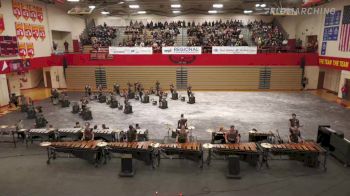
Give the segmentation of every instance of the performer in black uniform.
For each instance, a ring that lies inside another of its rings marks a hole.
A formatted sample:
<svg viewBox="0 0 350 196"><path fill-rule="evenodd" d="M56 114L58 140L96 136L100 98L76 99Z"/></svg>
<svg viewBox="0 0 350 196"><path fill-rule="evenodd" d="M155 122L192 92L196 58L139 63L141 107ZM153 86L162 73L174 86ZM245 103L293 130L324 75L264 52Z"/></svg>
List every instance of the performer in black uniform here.
<svg viewBox="0 0 350 196"><path fill-rule="evenodd" d="M228 130L225 134L225 142L228 143L239 143L240 141L240 133L239 135L237 128L236 130L233 124L230 128L230 130Z"/></svg>
<svg viewBox="0 0 350 196"><path fill-rule="evenodd" d="M172 83L170 86L170 90L171 94L173 94L175 89L174 85Z"/></svg>
<svg viewBox="0 0 350 196"><path fill-rule="evenodd" d="M181 129L182 126L186 127L184 128L187 129L187 120L188 119L184 118L184 114L181 114L181 117L179 121L178 122L178 127L177 125L178 129Z"/></svg>
<svg viewBox="0 0 350 196"><path fill-rule="evenodd" d="M192 87L190 86L188 86L187 90L188 98L190 98L192 94Z"/></svg>
<svg viewBox="0 0 350 196"><path fill-rule="evenodd" d="M291 120L290 118L289 120L290 122L290 127L289 131L290 131L289 141L293 143L298 143L303 140L301 136L300 128L301 126L299 121L296 117L296 113L295 115L293 112Z"/></svg>

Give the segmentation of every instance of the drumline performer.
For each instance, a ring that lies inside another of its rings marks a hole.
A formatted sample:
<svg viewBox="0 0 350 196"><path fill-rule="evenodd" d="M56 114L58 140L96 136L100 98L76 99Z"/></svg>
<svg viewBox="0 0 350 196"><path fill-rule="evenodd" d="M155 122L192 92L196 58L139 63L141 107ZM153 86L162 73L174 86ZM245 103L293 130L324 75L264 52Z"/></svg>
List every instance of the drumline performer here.
<svg viewBox="0 0 350 196"><path fill-rule="evenodd" d="M228 143L240 143L240 137L241 137L237 129L236 130L234 125L232 125L229 130L225 132L225 142Z"/></svg>
<svg viewBox="0 0 350 196"><path fill-rule="evenodd" d="M85 141L94 140L94 133L92 128L90 128L90 123L86 122L88 123L85 123L85 128L83 132L83 135L81 140Z"/></svg>
<svg viewBox="0 0 350 196"><path fill-rule="evenodd" d="M290 122L290 126L289 130L290 132L289 141L292 143L299 143L300 141L303 142L303 140L301 136L300 128L301 126L299 121L296 117L296 113L295 115L293 112L291 120L290 118L289 120Z"/></svg>

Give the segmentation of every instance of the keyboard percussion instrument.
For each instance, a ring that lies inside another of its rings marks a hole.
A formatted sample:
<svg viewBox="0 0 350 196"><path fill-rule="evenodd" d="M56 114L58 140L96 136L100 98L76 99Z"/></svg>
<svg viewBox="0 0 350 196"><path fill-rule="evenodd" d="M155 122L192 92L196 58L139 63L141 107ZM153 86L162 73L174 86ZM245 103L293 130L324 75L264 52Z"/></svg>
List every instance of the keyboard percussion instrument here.
<svg viewBox="0 0 350 196"><path fill-rule="evenodd" d="M107 148L108 146L108 152L123 154L131 154L133 159L134 158L143 161L147 164L152 164L152 167L155 167L155 164L160 162L156 162L155 160L158 156L157 157L158 152L154 148L158 146L154 143L150 141L145 141L143 142L112 142L108 143Z"/></svg>
<svg viewBox="0 0 350 196"><path fill-rule="evenodd" d="M195 142L192 142L188 143L181 143L163 144L159 144L159 148L161 153L162 153L166 156L173 155L177 155L181 159L186 159L194 161L199 163L201 168L203 167L203 152L202 145L199 143Z"/></svg>
<svg viewBox="0 0 350 196"><path fill-rule="evenodd" d="M1 125L0 128L0 135L1 137L0 142L5 143L13 143L15 148L16 146L16 140L15 136L16 130L16 126Z"/></svg>
<svg viewBox="0 0 350 196"><path fill-rule="evenodd" d="M103 157L106 163L105 149L106 143L98 140L94 140L92 141L78 141L56 142L42 142L40 145L47 148L47 153L48 157L47 164L50 164L51 159L56 159L57 157L57 153L66 153L71 154L76 157L79 158L86 160L91 163L95 165L96 167L102 163Z"/></svg>
<svg viewBox="0 0 350 196"><path fill-rule="evenodd" d="M222 156L237 155L239 156L241 160L248 162L250 165L255 166L260 166L260 156L262 152L260 148L256 143L252 142L247 142L249 143L245 143L223 144L204 144L203 147L208 150L207 164L209 165L212 159L217 157L215 157L215 155Z"/></svg>
<svg viewBox="0 0 350 196"><path fill-rule="evenodd" d="M77 140L78 140L82 137L82 133L83 129L81 128L60 128L62 129L58 129L57 133L57 137L60 141L63 138L69 138L74 141Z"/></svg>
<svg viewBox="0 0 350 196"><path fill-rule="evenodd" d="M248 134L249 140L247 141L252 142L259 142L264 141L273 142L273 140L275 136L271 131L267 132L260 132L254 131L250 131L248 132L249 136Z"/></svg>
<svg viewBox="0 0 350 196"><path fill-rule="evenodd" d="M269 154L276 155L284 155L289 156L289 159L303 162L305 166L312 167L319 167L319 166L321 162L319 157L323 156L322 165L325 170L326 168L327 150L326 150L319 145L315 142L311 141L305 141L307 142L297 143L272 144L265 143L259 144L262 148L264 152L264 160L266 161L267 167L268 165L267 161Z"/></svg>
<svg viewBox="0 0 350 196"><path fill-rule="evenodd" d="M51 129L41 128L39 129L30 129L27 133L27 137L26 144L28 144L29 140L32 144L34 140L38 140L42 142L45 141L51 141L55 140L55 129Z"/></svg>
<svg viewBox="0 0 350 196"><path fill-rule="evenodd" d="M97 139L101 139L105 141L112 142L117 141L119 137L119 132L120 134L121 130L107 129L95 129L93 130L94 136L94 138Z"/></svg>

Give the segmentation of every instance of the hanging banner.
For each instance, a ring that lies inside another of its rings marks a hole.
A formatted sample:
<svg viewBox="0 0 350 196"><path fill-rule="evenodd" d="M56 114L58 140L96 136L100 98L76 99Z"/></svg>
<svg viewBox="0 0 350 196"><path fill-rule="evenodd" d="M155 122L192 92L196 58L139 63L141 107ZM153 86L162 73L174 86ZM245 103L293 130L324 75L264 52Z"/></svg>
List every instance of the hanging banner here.
<svg viewBox="0 0 350 196"><path fill-rule="evenodd" d="M32 42L27 42L26 45L27 54L30 58L34 57L34 46Z"/></svg>
<svg viewBox="0 0 350 196"><path fill-rule="evenodd" d="M29 41L31 39L32 35L32 25L30 24L24 23L25 38L26 37Z"/></svg>
<svg viewBox="0 0 350 196"><path fill-rule="evenodd" d="M16 1L17 0L13 0L12 3L13 12L14 16L18 19L20 18L22 14L21 7L21 3Z"/></svg>
<svg viewBox="0 0 350 196"><path fill-rule="evenodd" d="M46 37L45 27L41 25L39 27L39 36L43 41Z"/></svg>
<svg viewBox="0 0 350 196"><path fill-rule="evenodd" d="M21 40L23 39L24 35L24 28L23 23L17 22L15 24L16 32L16 36Z"/></svg>
<svg viewBox="0 0 350 196"><path fill-rule="evenodd" d="M202 54L202 48L200 47L163 47L162 50L162 54L174 54L191 55L198 55Z"/></svg>
<svg viewBox="0 0 350 196"><path fill-rule="evenodd" d="M25 58L27 54L26 45L24 42L19 42L18 45L19 55L21 58Z"/></svg>
<svg viewBox="0 0 350 196"><path fill-rule="evenodd" d="M31 18L33 22L35 22L37 18L37 13L36 6L31 5L30 8L30 18Z"/></svg>
<svg viewBox="0 0 350 196"><path fill-rule="evenodd" d="M37 15L37 19L41 22L42 22L44 18L43 14L43 10L42 7L37 6L36 9Z"/></svg>
<svg viewBox="0 0 350 196"><path fill-rule="evenodd" d="M319 56L319 66L323 67L327 67L344 70L350 70L350 59L348 58L328 57L330 56Z"/></svg>
<svg viewBox="0 0 350 196"><path fill-rule="evenodd" d="M0 14L0 34L2 34L2 33L5 29L5 25L4 21L3 14Z"/></svg>
<svg viewBox="0 0 350 196"><path fill-rule="evenodd" d="M22 17L26 20L28 20L28 19L30 16L30 6L27 4L22 4L21 9L22 13Z"/></svg>
<svg viewBox="0 0 350 196"><path fill-rule="evenodd" d="M152 47L109 47L109 54L127 55L149 55L153 54L153 50Z"/></svg>
<svg viewBox="0 0 350 196"><path fill-rule="evenodd" d="M36 41L39 37L39 26L34 24L32 26L32 36Z"/></svg>
<svg viewBox="0 0 350 196"><path fill-rule="evenodd" d="M241 46L232 46L234 47L226 46L213 46L212 49L212 54L257 54L257 47Z"/></svg>

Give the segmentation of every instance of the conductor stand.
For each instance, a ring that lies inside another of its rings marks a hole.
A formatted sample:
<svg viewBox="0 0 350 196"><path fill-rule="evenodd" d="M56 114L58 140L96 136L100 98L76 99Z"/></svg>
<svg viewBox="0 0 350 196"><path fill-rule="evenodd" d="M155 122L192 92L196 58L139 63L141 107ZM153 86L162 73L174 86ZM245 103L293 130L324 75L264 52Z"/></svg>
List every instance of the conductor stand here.
<svg viewBox="0 0 350 196"><path fill-rule="evenodd" d="M168 106L167 102L165 98L161 98L163 99L159 102L159 108L163 109L167 109L168 107Z"/></svg>
<svg viewBox="0 0 350 196"><path fill-rule="evenodd" d="M177 92L175 90L172 94L172 95L171 99L174 100L178 100L179 96Z"/></svg>
<svg viewBox="0 0 350 196"><path fill-rule="evenodd" d="M125 114L129 114L133 113L132 109L132 105L131 107L130 103L127 103L124 108L124 112Z"/></svg>
<svg viewBox="0 0 350 196"><path fill-rule="evenodd" d="M134 165L133 161L132 154L122 154L121 159L121 170L119 174L120 177L133 177L135 173L134 166L132 165Z"/></svg>
<svg viewBox="0 0 350 196"><path fill-rule="evenodd" d="M189 101L186 103L190 104L194 104L195 102L195 98L193 92L189 97Z"/></svg>

